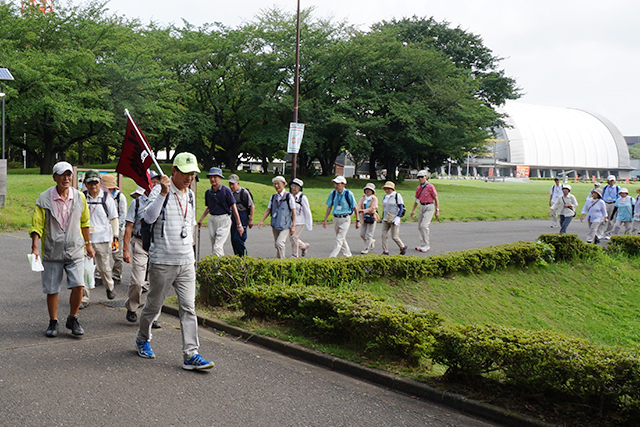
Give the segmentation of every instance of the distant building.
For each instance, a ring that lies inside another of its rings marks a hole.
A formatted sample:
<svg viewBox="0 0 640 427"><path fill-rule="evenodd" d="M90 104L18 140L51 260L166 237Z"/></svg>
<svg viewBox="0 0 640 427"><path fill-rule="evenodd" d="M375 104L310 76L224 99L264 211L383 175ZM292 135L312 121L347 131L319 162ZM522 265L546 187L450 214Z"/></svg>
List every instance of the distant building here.
<svg viewBox="0 0 640 427"><path fill-rule="evenodd" d="M600 115L577 109L535 105L508 100L503 108L497 109L501 113L506 114L505 127L497 129L497 136L488 147L488 151L485 156L477 156L467 159L471 175L490 176L494 174L501 176L518 176L525 171L532 177L551 177L560 174L583 177L595 176L599 178L611 174L625 178L631 176L632 167L629 154L627 142L615 125ZM456 169L458 174L464 174L465 164Z"/></svg>

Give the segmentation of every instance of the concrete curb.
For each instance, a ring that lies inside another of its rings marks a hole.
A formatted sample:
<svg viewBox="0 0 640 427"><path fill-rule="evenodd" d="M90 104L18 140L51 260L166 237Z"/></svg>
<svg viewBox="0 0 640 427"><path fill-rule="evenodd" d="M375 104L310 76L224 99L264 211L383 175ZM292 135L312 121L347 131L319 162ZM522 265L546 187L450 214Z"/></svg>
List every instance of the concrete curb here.
<svg viewBox="0 0 640 427"><path fill-rule="evenodd" d="M222 331L245 339L245 342L251 342L281 353L293 357L374 383L409 395L415 396L448 406L459 411L510 427L554 427L554 425L492 405L475 401L458 394L441 391L417 381L401 377L382 371L362 366L356 363L345 360L310 349L269 337L258 335L207 316L198 315L198 322L201 326ZM178 307L166 304L162 308L162 312L178 317Z"/></svg>

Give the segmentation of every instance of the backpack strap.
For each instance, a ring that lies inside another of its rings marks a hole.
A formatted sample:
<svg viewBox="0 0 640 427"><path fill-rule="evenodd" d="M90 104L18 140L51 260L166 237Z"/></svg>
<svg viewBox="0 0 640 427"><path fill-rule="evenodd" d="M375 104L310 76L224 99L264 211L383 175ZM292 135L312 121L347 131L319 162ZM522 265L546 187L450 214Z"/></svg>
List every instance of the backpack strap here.
<svg viewBox="0 0 640 427"><path fill-rule="evenodd" d="M104 210L107 219L109 219L109 214L108 209L106 205L106 201L107 193L108 192L104 191L102 193L102 199L101 203L95 202L86 202L89 204L101 204ZM88 198L88 191L83 191L85 198Z"/></svg>

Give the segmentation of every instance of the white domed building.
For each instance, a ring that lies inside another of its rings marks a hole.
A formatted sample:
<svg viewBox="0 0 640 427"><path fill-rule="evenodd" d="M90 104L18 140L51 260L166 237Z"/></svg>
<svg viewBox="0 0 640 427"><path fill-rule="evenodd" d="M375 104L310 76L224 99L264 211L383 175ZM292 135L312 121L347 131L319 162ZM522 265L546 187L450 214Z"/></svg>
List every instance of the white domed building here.
<svg viewBox="0 0 640 427"><path fill-rule="evenodd" d="M559 174L582 177L615 175L626 179L632 169L628 148L623 136L613 123L602 116L579 109L536 105L513 101L509 101L497 111L506 115L505 121L506 126L496 130L496 137L488 147L488 154L484 157L479 156L469 159L469 166L473 174L487 176L493 174L493 170L497 170L497 176L520 176L527 170L530 177L551 177Z"/></svg>

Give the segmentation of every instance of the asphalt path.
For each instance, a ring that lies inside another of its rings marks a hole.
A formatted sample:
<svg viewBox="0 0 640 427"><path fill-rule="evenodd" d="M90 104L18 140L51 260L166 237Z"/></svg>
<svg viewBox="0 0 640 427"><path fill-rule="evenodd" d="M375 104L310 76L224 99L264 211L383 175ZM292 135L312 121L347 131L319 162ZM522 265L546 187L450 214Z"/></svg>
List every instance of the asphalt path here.
<svg viewBox="0 0 640 427"><path fill-rule="evenodd" d="M535 241L541 234L559 232L558 228L552 229L550 220L520 221L434 222L430 226L431 236L431 250L425 253L414 250L419 244L417 222L402 223L400 227L400 238L408 248L407 255L418 256L428 256L447 252L471 249L521 241ZM312 244L306 256L319 258L326 257L331 253L335 240L335 233L332 224L328 224L326 229L320 224L314 224L312 231L303 231L301 238L304 242ZM269 226L264 226L260 229L255 226L248 230L246 246L249 256L268 258L276 258L272 232ZM353 255L358 255L365 246L353 221L348 233L347 240ZM200 230L200 258L212 254L212 247L207 227ZM580 239L585 239L588 231L587 224L574 219L568 228L569 233L577 234ZM381 235L382 227L378 223L374 236L376 244L373 254L382 254ZM391 255L399 255L399 247L389 238L389 251ZM225 254L234 254L229 238L225 245ZM291 256L291 244L287 239L286 248L286 256Z"/></svg>
<svg viewBox="0 0 640 427"><path fill-rule="evenodd" d="M138 358L134 346L137 325L126 322L123 304L127 288L124 284L116 287L116 299L108 302L102 286L92 291L92 304L78 315L86 335L76 339L63 326L68 310L68 290L61 291L59 308L60 336L48 339L43 335L48 323L45 295L41 292L40 273L30 272L26 255L30 249L30 240L26 232L0 233L0 416L0 425L5 426L183 426L451 426L482 427L495 425L438 405L279 354L245 341L200 327L201 354L217 363L208 373L181 370L181 338L178 319L163 313L160 318L164 328L154 331L153 344L157 359ZM434 224L434 253L499 243L510 237L514 240L531 240L548 229L548 223L534 222ZM251 254L268 257L273 254L271 231L266 228L249 232ZM312 239L314 257L330 251L332 231L317 227L305 236ZM415 224L402 227L410 247L418 242L409 239L415 232ZM353 229L348 237L353 249L360 249ZM202 242L202 255L211 250L209 242ZM499 242L491 235L501 235Z"/></svg>

